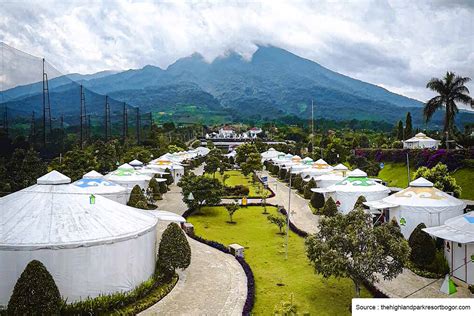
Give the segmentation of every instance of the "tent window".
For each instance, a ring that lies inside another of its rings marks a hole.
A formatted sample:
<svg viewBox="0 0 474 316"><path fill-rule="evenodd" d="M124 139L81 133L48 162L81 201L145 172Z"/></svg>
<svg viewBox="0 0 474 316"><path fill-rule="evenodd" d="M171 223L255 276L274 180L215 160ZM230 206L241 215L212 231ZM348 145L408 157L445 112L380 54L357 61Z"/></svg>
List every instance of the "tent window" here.
<svg viewBox="0 0 474 316"><path fill-rule="evenodd" d="M458 243L458 247L462 247L462 244L460 243Z"/></svg>

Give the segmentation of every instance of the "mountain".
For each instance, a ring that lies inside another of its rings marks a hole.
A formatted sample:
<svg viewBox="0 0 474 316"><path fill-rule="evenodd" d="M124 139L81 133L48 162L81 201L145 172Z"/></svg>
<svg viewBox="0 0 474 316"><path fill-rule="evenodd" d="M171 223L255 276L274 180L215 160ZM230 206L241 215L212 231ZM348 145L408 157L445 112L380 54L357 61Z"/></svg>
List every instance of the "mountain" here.
<svg viewBox="0 0 474 316"><path fill-rule="evenodd" d="M166 69L148 65L141 69L133 69L117 73L99 73L95 75L83 76L77 75L66 78L76 80L95 93L103 95L107 94L120 101L157 113L164 119L189 119L198 114L205 122L209 117L214 121L233 119L271 119L291 114L307 119L311 113L311 99L315 104L315 117L337 120L346 120L357 119L362 120L385 121L392 124L405 117L407 111L411 111L415 124L422 125L422 102L396 94L378 86L354 79L330 70L317 63L276 47L268 46L260 46L249 61L237 54L232 52L209 63L199 54L180 59ZM51 81L52 90L67 94L68 85L60 83L64 78L59 77ZM10 99L21 100L22 96L18 87L4 92ZM460 123L474 119L474 114L461 112L459 116ZM443 113L437 113L433 119L434 124L441 124ZM78 102L68 102L63 100L63 107L74 106Z"/></svg>

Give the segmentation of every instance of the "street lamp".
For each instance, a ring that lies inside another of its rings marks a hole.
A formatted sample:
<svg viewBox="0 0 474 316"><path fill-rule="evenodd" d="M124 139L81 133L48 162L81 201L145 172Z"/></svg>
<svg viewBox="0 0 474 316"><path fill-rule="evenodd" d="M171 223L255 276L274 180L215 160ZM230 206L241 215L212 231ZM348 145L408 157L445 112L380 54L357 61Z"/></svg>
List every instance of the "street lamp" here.
<svg viewBox="0 0 474 316"><path fill-rule="evenodd" d="M290 176L289 177L289 190L288 205L287 216L286 235L286 243L285 258L287 261L288 257L288 249L289 229L290 222L291 204L291 193L292 173L292 166L290 166L289 169Z"/></svg>

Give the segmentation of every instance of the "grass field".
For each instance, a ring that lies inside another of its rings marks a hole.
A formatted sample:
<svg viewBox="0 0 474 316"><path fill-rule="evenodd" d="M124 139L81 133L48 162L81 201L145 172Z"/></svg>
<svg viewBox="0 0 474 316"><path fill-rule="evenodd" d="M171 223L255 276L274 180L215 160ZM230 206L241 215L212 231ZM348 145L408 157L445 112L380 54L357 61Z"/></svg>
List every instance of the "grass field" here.
<svg viewBox="0 0 474 316"><path fill-rule="evenodd" d="M236 224L228 224L229 217L224 207L203 207L201 213L189 217L188 221L194 225L196 234L210 240L215 240L226 245L237 243L245 247L245 258L251 267L255 277L256 287L256 301L253 311L255 315L273 315L274 307L282 301L289 301L291 293L294 301L297 305L299 315L307 311L312 315L350 315L349 308L354 291L354 287L352 281L348 279L325 279L315 273L306 256L304 246L304 239L290 232L289 241L288 260L285 260L285 236L278 234L278 228L268 222L266 215L262 214L264 208L255 206L240 209L232 216ZM364 288L361 296L366 297L371 296ZM277 212L275 207L269 207L268 211L273 214Z"/></svg>
<svg viewBox="0 0 474 316"><path fill-rule="evenodd" d="M399 187L403 188L407 187L407 172L406 165L401 163L386 163L384 169L381 170L378 175L379 178L385 181L391 186ZM472 182L474 178L474 168L464 168L456 171L453 175L455 178L457 183L461 186L462 190L461 198L466 199L474 200L474 186ZM415 168L411 167L411 175L412 179Z"/></svg>
<svg viewBox="0 0 474 316"><path fill-rule="evenodd" d="M239 185L243 185L249 188L249 195L248 197L252 198L259 197L263 197L263 195L270 196L270 191L264 188L262 183L260 182L253 183L252 179L252 175L244 176L240 170L230 170L223 173L229 175L229 178L226 180L225 185L231 187ZM223 176L219 172L215 172L215 176L222 184ZM213 175L206 174L211 177ZM260 188L261 194L259 191Z"/></svg>

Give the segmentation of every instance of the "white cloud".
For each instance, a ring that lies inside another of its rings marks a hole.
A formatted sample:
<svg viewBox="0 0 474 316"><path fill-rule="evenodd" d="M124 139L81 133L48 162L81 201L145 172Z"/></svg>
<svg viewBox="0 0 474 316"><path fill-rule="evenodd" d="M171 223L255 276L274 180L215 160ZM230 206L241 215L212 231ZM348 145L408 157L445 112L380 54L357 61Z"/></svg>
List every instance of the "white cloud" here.
<svg viewBox="0 0 474 316"><path fill-rule="evenodd" d="M303 57L311 59L333 70L362 80L381 85L402 94L424 100L432 95L424 86L432 76L442 76L448 69L474 79L474 8L458 1L452 3L441 0L433 2L403 0L381 1L302 1L224 2L214 1L138 2L120 0L116 1L63 2L59 1L4 3L0 23L0 39L10 45L38 56L43 56L64 72L90 73L106 69L124 69L141 67L147 64L153 64L164 68L179 58L198 52L209 61L233 49L249 58L259 44L270 44L284 48ZM474 85L469 86L474 94Z"/></svg>

